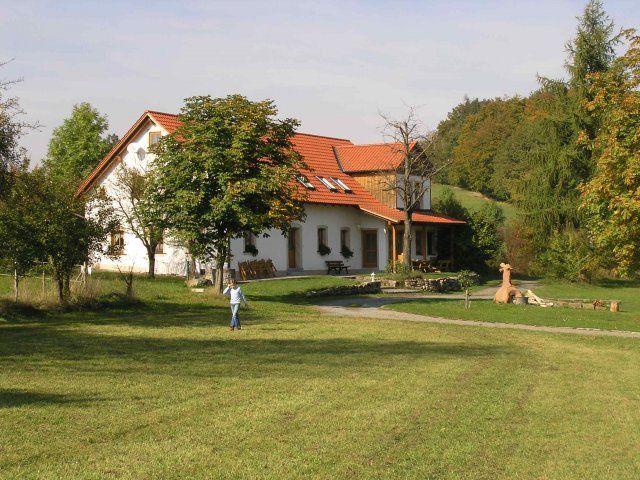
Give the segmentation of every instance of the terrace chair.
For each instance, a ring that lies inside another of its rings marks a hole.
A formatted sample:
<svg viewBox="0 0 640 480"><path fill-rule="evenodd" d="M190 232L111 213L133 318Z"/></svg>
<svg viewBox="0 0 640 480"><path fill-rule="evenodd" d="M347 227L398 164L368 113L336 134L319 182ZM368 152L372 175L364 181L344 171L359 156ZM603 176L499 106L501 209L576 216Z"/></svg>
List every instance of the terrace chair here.
<svg viewBox="0 0 640 480"><path fill-rule="evenodd" d="M266 262L266 266L268 274L272 277L275 277L276 275L277 270L273 263L271 259L267 259Z"/></svg>
<svg viewBox="0 0 640 480"><path fill-rule="evenodd" d="M266 278L267 274L268 274L265 259L261 259L257 261L257 266L258 276L261 278Z"/></svg>
<svg viewBox="0 0 640 480"><path fill-rule="evenodd" d="M254 260L252 261L250 261L248 265L251 272L252 278L258 278L258 262Z"/></svg>

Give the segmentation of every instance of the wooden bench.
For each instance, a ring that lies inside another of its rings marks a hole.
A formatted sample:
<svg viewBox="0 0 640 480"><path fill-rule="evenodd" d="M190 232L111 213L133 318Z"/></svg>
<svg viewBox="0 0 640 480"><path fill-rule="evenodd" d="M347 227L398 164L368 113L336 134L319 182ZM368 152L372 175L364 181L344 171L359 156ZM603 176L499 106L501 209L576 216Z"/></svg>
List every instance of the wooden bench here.
<svg viewBox="0 0 640 480"><path fill-rule="evenodd" d="M343 270L348 274L348 270L349 266L345 265L342 260L339 260L335 261L324 261L327 266L327 274L331 274L332 271L336 273L336 274L340 274Z"/></svg>

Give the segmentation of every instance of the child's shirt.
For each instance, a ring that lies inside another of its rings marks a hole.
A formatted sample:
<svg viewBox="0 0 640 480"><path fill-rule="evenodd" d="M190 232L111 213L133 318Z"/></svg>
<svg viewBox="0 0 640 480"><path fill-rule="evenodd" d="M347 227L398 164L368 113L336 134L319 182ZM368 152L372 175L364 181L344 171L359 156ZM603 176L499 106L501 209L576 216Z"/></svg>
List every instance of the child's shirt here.
<svg viewBox="0 0 640 480"><path fill-rule="evenodd" d="M243 293L239 285L234 288L227 286L223 293L225 295L230 294L230 304L237 304L241 303L241 301L247 304L246 298L245 298Z"/></svg>

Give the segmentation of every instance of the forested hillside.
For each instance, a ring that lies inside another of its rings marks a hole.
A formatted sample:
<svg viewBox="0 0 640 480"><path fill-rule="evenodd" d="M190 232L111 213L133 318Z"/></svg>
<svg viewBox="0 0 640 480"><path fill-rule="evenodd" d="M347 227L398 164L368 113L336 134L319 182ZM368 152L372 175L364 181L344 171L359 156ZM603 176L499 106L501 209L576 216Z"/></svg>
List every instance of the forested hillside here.
<svg viewBox="0 0 640 480"><path fill-rule="evenodd" d="M440 173L437 182L480 192L488 197L517 207L519 214L506 235L506 249L517 269L531 273L550 273L570 279L586 279L605 272L632 273L640 268L640 254L633 241L640 238L640 227L625 230L633 240L616 249L615 230L623 224L622 218L635 219L639 202L633 167L640 164L640 141L638 137L640 58L635 30L619 30L607 15L600 1L590 0L579 18L575 35L566 44L566 78L556 79L540 77L538 89L528 95L490 99L464 98L438 126L434 139L432 156L439 162L450 160L450 166ZM598 246L607 246L613 255L598 255ZM618 190L606 190L606 184L615 179ZM624 209L612 219L610 213ZM611 108L611 101L617 101L618 108Z"/></svg>

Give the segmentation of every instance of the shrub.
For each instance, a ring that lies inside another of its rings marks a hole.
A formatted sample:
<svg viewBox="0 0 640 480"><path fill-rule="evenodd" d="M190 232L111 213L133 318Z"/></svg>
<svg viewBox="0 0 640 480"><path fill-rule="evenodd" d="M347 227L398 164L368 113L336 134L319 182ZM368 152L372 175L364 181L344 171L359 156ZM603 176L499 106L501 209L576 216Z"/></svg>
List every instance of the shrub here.
<svg viewBox="0 0 640 480"><path fill-rule="evenodd" d="M331 248L326 245L322 244L320 244L318 248L318 252L321 256L325 256L330 254L332 250L331 249Z"/></svg>
<svg viewBox="0 0 640 480"><path fill-rule="evenodd" d="M589 282L601 267L601 262L587 238L581 231L571 228L566 228L554 233L549 242L548 250L541 254L541 259L545 268L545 273L552 277L572 281L585 281Z"/></svg>
<svg viewBox="0 0 640 480"><path fill-rule="evenodd" d="M247 244L244 249L244 253L248 253L254 257L256 257L258 254L258 250L256 246L252 244Z"/></svg>
<svg viewBox="0 0 640 480"><path fill-rule="evenodd" d="M350 250L348 246L344 245L341 249L341 255L346 259L348 259L352 257L353 255L353 251Z"/></svg>

